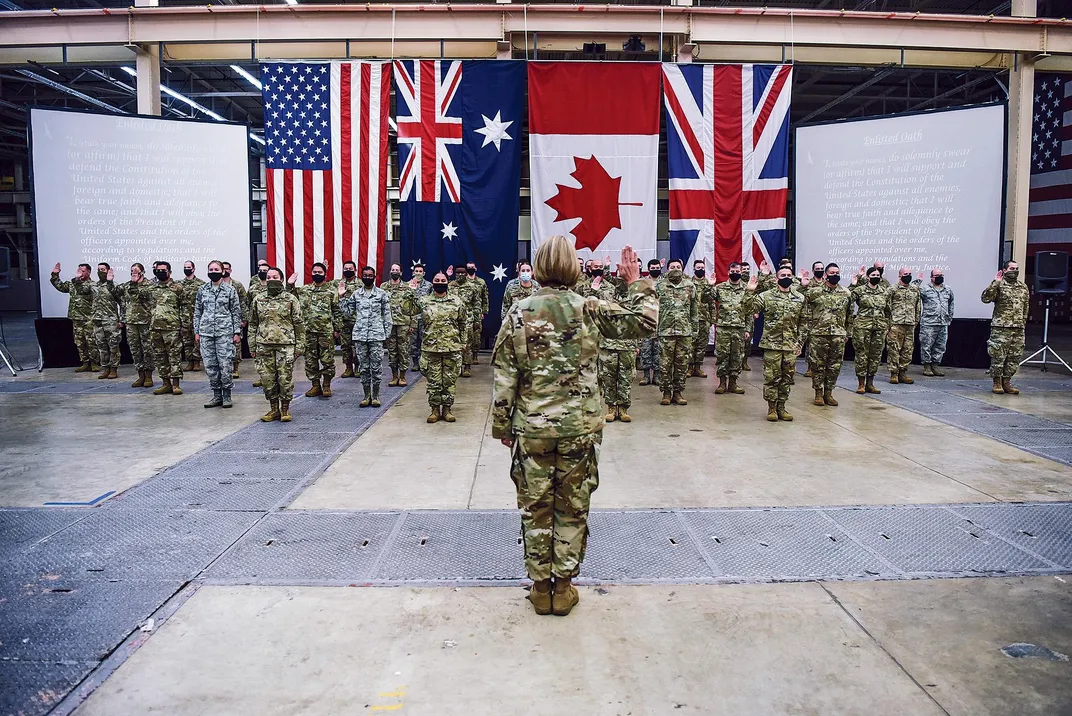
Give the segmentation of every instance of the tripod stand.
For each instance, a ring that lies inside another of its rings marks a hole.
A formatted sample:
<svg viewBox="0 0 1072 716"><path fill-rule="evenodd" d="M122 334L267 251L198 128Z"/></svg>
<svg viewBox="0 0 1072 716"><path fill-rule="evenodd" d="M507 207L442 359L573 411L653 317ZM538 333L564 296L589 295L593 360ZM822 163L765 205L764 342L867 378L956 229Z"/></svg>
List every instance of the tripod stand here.
<svg viewBox="0 0 1072 716"><path fill-rule="evenodd" d="M6 344L3 331L2 322L2 315L0 315L0 357L13 377L17 377L17 372L14 366L18 366L18 370L23 370L22 366L14 358Z"/></svg>
<svg viewBox="0 0 1072 716"><path fill-rule="evenodd" d="M1040 364L1042 372L1047 372L1047 357L1052 356L1053 362L1062 364L1069 372L1072 372L1072 367L1055 351L1048 344L1048 330L1050 311L1050 305L1051 299L1047 296L1045 305L1043 334L1041 348L1020 362L1021 366L1027 364ZM1036 360L1036 356L1041 356L1041 360Z"/></svg>

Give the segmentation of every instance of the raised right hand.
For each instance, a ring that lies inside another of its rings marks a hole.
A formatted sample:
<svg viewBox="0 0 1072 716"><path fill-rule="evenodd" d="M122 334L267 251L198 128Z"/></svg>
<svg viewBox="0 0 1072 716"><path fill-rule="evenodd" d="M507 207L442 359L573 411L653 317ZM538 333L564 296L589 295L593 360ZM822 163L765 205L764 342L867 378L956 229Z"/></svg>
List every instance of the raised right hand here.
<svg viewBox="0 0 1072 716"><path fill-rule="evenodd" d="M639 279L640 275L640 269L637 260L637 256L635 251L631 245L625 245L621 251L618 267L618 273L620 278L628 284L632 283Z"/></svg>
<svg viewBox="0 0 1072 716"><path fill-rule="evenodd" d="M995 280L1000 281L1003 279L1004 271L1005 270L999 270L996 275Z"/></svg>
<svg viewBox="0 0 1072 716"><path fill-rule="evenodd" d="M57 262L54 267L52 273L59 274L61 270L61 266L59 262Z"/></svg>
<svg viewBox="0 0 1072 716"><path fill-rule="evenodd" d="M758 284L758 276L751 276L747 285L747 289L753 291L757 288Z"/></svg>
<svg viewBox="0 0 1072 716"><path fill-rule="evenodd" d="M297 274L293 272L287 280L288 285L292 286L296 284L297 278Z"/></svg>
<svg viewBox="0 0 1072 716"><path fill-rule="evenodd" d="M347 289L345 284L341 281L338 285L338 293L339 297L343 297L345 294Z"/></svg>

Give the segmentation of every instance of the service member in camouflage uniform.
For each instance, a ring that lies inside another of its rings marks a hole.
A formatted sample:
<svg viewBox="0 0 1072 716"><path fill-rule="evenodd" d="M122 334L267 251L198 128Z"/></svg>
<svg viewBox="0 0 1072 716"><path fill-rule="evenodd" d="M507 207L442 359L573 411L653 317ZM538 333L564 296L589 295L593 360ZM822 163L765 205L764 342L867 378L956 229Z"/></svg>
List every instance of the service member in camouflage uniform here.
<svg viewBox="0 0 1072 716"><path fill-rule="evenodd" d="M620 278L628 287L628 295L619 303L582 297L567 289L576 283L578 268L574 249L566 237L554 236L541 245L534 260L534 274L544 288L513 306L496 337L492 360L495 367L492 435L513 450L511 472L521 513L526 570L534 584L529 596L537 614L567 615L580 599L571 581L579 574L589 532L587 523L591 494L598 486L598 457L604 426L595 371L600 337L637 341L656 328L658 306L650 280L640 280L634 251L628 245L622 250L619 264Z"/></svg>
<svg viewBox="0 0 1072 716"><path fill-rule="evenodd" d="M200 370L199 363L203 362L199 344L195 341L196 328L194 320L194 306L198 289L206 283L195 275L196 267L193 261L185 261L184 266L184 273L185 277L180 283L184 291L180 328L180 333L183 345L183 350L187 364L184 370L189 371L195 371Z"/></svg>
<svg viewBox="0 0 1072 716"><path fill-rule="evenodd" d="M57 263L51 273L50 282L56 290L70 295L67 317L72 321L74 340L81 363L80 367L74 370L79 373L99 370L99 357L93 335L92 312L92 292L90 286L90 274L92 267L88 264L79 264L74 278L68 282L60 280L61 265Z"/></svg>
<svg viewBox="0 0 1072 716"><path fill-rule="evenodd" d="M345 368L341 378L351 378L356 376L356 363L354 351L354 345L350 337L353 333L354 323L353 319L343 314L340 345ZM354 291L358 289L363 285L357 271L356 263L347 260L343 265L343 277L334 282L336 291L342 285L343 291L339 293L341 303L352 295Z"/></svg>
<svg viewBox="0 0 1072 716"><path fill-rule="evenodd" d="M887 352L887 362L890 373L890 383L914 383L913 379L907 375L907 368L911 363L914 345L915 328L919 321L921 310L920 292L917 286L912 284L912 272L903 266L899 271L899 282L887 292L887 301L890 318Z"/></svg>
<svg viewBox="0 0 1072 716"><path fill-rule="evenodd" d="M451 424L456 420L452 412L457 383L461 370L463 349L467 344L470 325L469 311L456 294L448 294L449 286L446 275L439 271L431 283L433 294L419 298L424 334L421 349L421 372L425 376L430 413L427 419L427 423L436 423L441 419Z"/></svg>
<svg viewBox="0 0 1072 716"><path fill-rule="evenodd" d="M597 364L597 376L603 400L608 406L605 422L621 421L630 423L632 419L628 412L631 402L631 387L635 376L638 345L636 340L605 337L600 338ZM609 302L623 300L627 294L628 286L623 282L606 274L607 269L599 259L593 259L590 266L591 280L585 297L592 297Z"/></svg>
<svg viewBox="0 0 1072 716"><path fill-rule="evenodd" d="M827 264L822 288L806 293L804 310L805 330L809 341L810 361L813 366L812 384L815 391L814 405L838 406L838 402L832 394L842 366L845 346L852 331L853 317L851 296L847 288L839 285L841 278L840 269L836 263Z"/></svg>
<svg viewBox="0 0 1072 716"><path fill-rule="evenodd" d="M714 290L714 283L707 277L706 264L703 259L694 261L692 279L697 289L697 311L698 321L697 330L693 338L693 350L689 375L695 377L706 378L707 374L703 370L703 363L709 343L710 335L715 313Z"/></svg>
<svg viewBox="0 0 1072 716"><path fill-rule="evenodd" d="M122 323L126 332L126 339L138 377L130 387L153 387L152 375L153 367L151 334L149 326L153 309L152 296L149 291L139 291L138 288L148 288L144 275L144 267L140 262L131 265L131 280L120 285L117 289L121 297L123 319Z"/></svg>
<svg viewBox="0 0 1072 716"><path fill-rule="evenodd" d="M750 334L746 330L753 323L752 313L745 310L743 303L745 295L746 284L742 282L741 263L734 261L729 266L729 279L716 285L713 292L713 300L716 307L716 367L719 383L715 390L716 394L732 393L742 395L745 391L737 382L742 366L746 345L750 345Z"/></svg>
<svg viewBox="0 0 1072 716"><path fill-rule="evenodd" d="M1014 261L1008 261L1004 270L998 272L996 278L982 293L981 302L994 304L990 337L987 344L991 362L990 372L993 382L993 393L1017 395L1020 391L1012 386L1011 377L1016 374L1025 346L1025 330L1030 304L1030 292L1026 284L1018 282L1019 272L1018 264Z"/></svg>
<svg viewBox="0 0 1072 716"><path fill-rule="evenodd" d="M804 282L805 274L803 270L800 277L801 281L802 293L806 296L808 292L822 289L825 276L825 264L821 261L815 261L812 265L812 273L808 277L809 281ZM810 362L810 353L805 345L802 350L806 358L807 366L804 376L809 378L813 376L813 367Z"/></svg>
<svg viewBox="0 0 1072 716"><path fill-rule="evenodd" d="M311 266L312 283L298 288L294 285L297 279L296 273L288 279L288 291L299 298L304 331L303 346L305 373L312 385L305 393L305 397L332 397L331 381L336 374L335 357L335 344L342 328L342 318L337 287L327 282L325 263L317 262Z"/></svg>
<svg viewBox="0 0 1072 716"><path fill-rule="evenodd" d="M250 303L245 288L239 282L231 280L231 272L232 268L230 262L222 262L224 273L224 282L233 286L237 293L242 304L243 310L243 328L247 325L249 318ZM242 355L241 344L235 351L232 375L234 379L240 377L239 367L242 360Z"/></svg>
<svg viewBox="0 0 1072 716"><path fill-rule="evenodd" d="M696 332L697 316L697 292L695 284L683 275L681 259L669 261L666 279L659 287L659 311L658 332L660 348L660 365L662 398L660 405L686 405L688 401L682 395L687 377L689 363L692 353L692 339Z"/></svg>
<svg viewBox="0 0 1072 716"><path fill-rule="evenodd" d="M379 287L388 294L392 316L392 327L385 344L389 364L392 374L392 379L388 385L394 387L407 385L406 374L410 362L411 334L420 311L415 292L408 283L402 281L401 268L399 264L391 264L389 280L382 283Z"/></svg>
<svg viewBox="0 0 1072 716"><path fill-rule="evenodd" d="M266 290L258 294L254 302L249 309L249 330L255 337L258 353L254 356L257 369L260 374L264 393L272 408L261 418L262 422L290 422L289 405L293 398L294 386L293 374L295 359L303 353L303 340L305 333L299 298L284 290L281 270L274 267L268 270ZM224 283L235 287L238 282L228 282L224 279Z"/></svg>
<svg viewBox="0 0 1072 716"><path fill-rule="evenodd" d="M240 344L242 332L242 308L240 300L232 285L224 283L222 262L215 260L208 263L208 275L210 282L201 285L194 297L194 340L198 344L214 397L203 407L208 408L220 407L229 409L233 405L231 395L233 384L232 369L234 347Z"/></svg>
<svg viewBox="0 0 1072 716"><path fill-rule="evenodd" d="M642 340L640 346L639 361L642 374L640 385L661 385L660 358L659 340L657 333L653 333ZM652 259L647 262L648 277L653 281L657 296L660 283L659 279L662 274L662 266L659 259Z"/></svg>
<svg viewBox="0 0 1072 716"><path fill-rule="evenodd" d="M954 296L952 291L944 285L944 271L938 267L931 270L931 280L929 284L920 287L920 295L922 306L919 333L921 361L924 365L923 376L943 376L946 374L940 370L940 365L946 349L949 326L954 316Z"/></svg>
<svg viewBox="0 0 1072 716"><path fill-rule="evenodd" d="M154 263L156 282L138 290L150 292L153 307L150 325L154 362L162 380L162 385L153 391L154 395L174 394L181 395L180 381L183 376L181 360L180 314L183 297L183 290L180 284L172 280L170 263L162 261Z"/></svg>
<svg viewBox="0 0 1072 716"><path fill-rule="evenodd" d="M117 370L120 358L121 334L119 308L121 297L113 281L113 271L107 263L100 263L97 267L98 280L88 284L92 295L91 313L94 332L94 338L100 358L102 372L98 375L98 379L112 379L118 377Z"/></svg>
<svg viewBox="0 0 1072 716"><path fill-rule="evenodd" d="M340 307L344 315L351 317L355 321L351 337L353 343L364 394L360 407L380 407L379 393L382 380L382 371L384 351L384 343L391 332L393 322L389 298L386 292L375 285L376 270L369 265L361 269L362 286L345 298L341 298L346 292L345 285L339 284Z"/></svg>
<svg viewBox="0 0 1072 716"><path fill-rule="evenodd" d="M478 295L480 303L480 310L474 325L470 328L469 338L471 348L472 364L479 364L479 351L481 347L482 337L483 320L490 308L490 296L486 281L477 275L477 265L470 260L465 268L470 281L475 282L478 288Z"/></svg>
<svg viewBox="0 0 1072 716"><path fill-rule="evenodd" d="M746 338L743 347L743 356L741 362L741 367L743 371L751 371L748 361L753 349L753 338L755 334L755 315L745 317ZM747 286L751 278L751 270L749 262L743 261L741 264L741 281Z"/></svg>
<svg viewBox="0 0 1072 716"><path fill-rule="evenodd" d="M793 417L786 408L791 387L794 383L796 360L800 353L805 335L804 308L806 300L800 293L792 290L792 268L782 268L778 271L776 288L757 294L758 277L750 280L742 309L748 314L762 313L764 317L764 329L760 344L764 352L764 398L768 403L767 421L792 421Z"/></svg>
<svg viewBox="0 0 1072 716"><path fill-rule="evenodd" d="M257 295L265 291L267 286L266 279L269 266L268 262L263 259L259 259L257 263L257 273L250 278L249 287L246 297L246 304L242 307L243 315L248 314L248 307L251 306ZM255 337L251 334L246 337L251 354L256 353L256 344ZM258 373L252 383L252 387L263 387ZM241 345L236 346L236 352L241 352Z"/></svg>
<svg viewBox="0 0 1072 716"><path fill-rule="evenodd" d="M433 290L431 282L426 279L426 270L424 265L416 262L411 269L412 277L408 285L414 290L417 301L431 294ZM423 339L423 317L418 315L411 337L410 353L411 361L411 370L420 371L421 344Z"/></svg>
<svg viewBox="0 0 1072 716"><path fill-rule="evenodd" d="M454 271L454 280L449 283L451 293L457 295L466 306L470 316L470 333L475 329L480 332L482 307L479 285L468 277L467 268L464 264L457 264ZM468 342L463 353L463 365L461 377L466 378L471 377L471 366L475 359L472 336L468 334ZM479 345L479 338L476 343Z"/></svg>
<svg viewBox="0 0 1072 716"><path fill-rule="evenodd" d="M501 312L501 318L505 318L513 304L531 295L540 288L539 283L532 278L532 266L527 262L521 262L518 266L519 278L508 285L505 290Z"/></svg>
<svg viewBox="0 0 1072 716"><path fill-rule="evenodd" d="M858 380L857 394L872 393L878 395L881 391L874 386L874 378L880 366L883 349L890 326L887 294L889 290L881 286L881 275L875 266L866 271L865 281L860 281L860 275L853 278L850 291L856 308L856 313L853 324L852 338L855 354L855 370Z"/></svg>

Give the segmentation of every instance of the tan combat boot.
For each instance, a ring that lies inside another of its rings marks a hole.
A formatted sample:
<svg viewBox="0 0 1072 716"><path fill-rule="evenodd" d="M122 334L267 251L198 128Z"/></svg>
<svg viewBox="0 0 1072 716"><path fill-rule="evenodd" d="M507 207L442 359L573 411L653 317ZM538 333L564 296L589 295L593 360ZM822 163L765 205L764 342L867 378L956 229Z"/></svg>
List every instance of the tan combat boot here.
<svg viewBox="0 0 1072 716"><path fill-rule="evenodd" d="M471 378L472 375L471 370L469 365L464 365L461 374L461 378Z"/></svg>
<svg viewBox="0 0 1072 716"><path fill-rule="evenodd" d="M813 376L813 372L810 366L809 366L803 375L804 377L808 377L809 378Z"/></svg>
<svg viewBox="0 0 1072 716"><path fill-rule="evenodd" d="M96 372L101 370L101 365L96 362L92 362L91 367L89 372Z"/></svg>
<svg viewBox="0 0 1072 716"><path fill-rule="evenodd" d="M426 421L429 424L433 424L439 421L439 406L431 406L429 415Z"/></svg>
<svg viewBox="0 0 1072 716"><path fill-rule="evenodd" d="M310 389L304 393L304 397L318 397L322 395L322 390L319 379L314 379Z"/></svg>
<svg viewBox="0 0 1072 716"><path fill-rule="evenodd" d="M778 419L784 421L793 421L793 416L788 411L785 406L785 401L780 401L776 403L776 410Z"/></svg>
<svg viewBox="0 0 1072 716"><path fill-rule="evenodd" d="M232 377L233 379L237 379L241 377L240 374L238 366L234 366L232 372Z"/></svg>
<svg viewBox="0 0 1072 716"><path fill-rule="evenodd" d="M622 405L618 406L617 413L618 420L625 423L629 423L633 420L627 412L628 405Z"/></svg>
<svg viewBox="0 0 1072 716"><path fill-rule="evenodd" d="M112 366L109 370L108 379L117 379L118 377L117 368Z"/></svg>
<svg viewBox="0 0 1072 716"><path fill-rule="evenodd" d="M262 422L269 422L279 420L281 416L279 409L279 404L277 400L272 400L270 403L270 411L260 418Z"/></svg>
<svg viewBox="0 0 1072 716"><path fill-rule="evenodd" d="M866 393L866 378L863 376L858 376L858 388L856 389L856 393L861 395Z"/></svg>
<svg viewBox="0 0 1072 716"><path fill-rule="evenodd" d="M342 373L341 378L354 378L354 368L352 362L347 362L345 365L345 371Z"/></svg>
<svg viewBox="0 0 1072 716"><path fill-rule="evenodd" d="M934 375L938 377L943 377L947 374L940 370L940 366L936 363L932 363L931 368Z"/></svg>
<svg viewBox="0 0 1072 716"><path fill-rule="evenodd" d="M745 371L751 371L751 368L749 366L748 361L748 357L746 356L743 361L742 364L742 369Z"/></svg>
<svg viewBox="0 0 1072 716"><path fill-rule="evenodd" d="M398 371L392 368L392 378L390 382L389 380L388 387L397 387L399 378L398 377Z"/></svg>
<svg viewBox="0 0 1072 716"><path fill-rule="evenodd" d="M143 387L149 388L154 386L153 375L154 369L150 369L146 371L145 377L143 383Z"/></svg>
<svg viewBox="0 0 1072 716"><path fill-rule="evenodd" d="M408 385L405 375L405 370L400 372L398 383L398 387L404 387Z"/></svg>
<svg viewBox="0 0 1072 716"><path fill-rule="evenodd" d="M914 380L907 375L905 371L901 371L898 376L900 383L905 384L913 384Z"/></svg>
<svg viewBox="0 0 1072 716"><path fill-rule="evenodd" d="M839 403L833 396L831 390L826 390L823 394L823 398L825 405L835 407L837 407Z"/></svg>
<svg viewBox="0 0 1072 716"><path fill-rule="evenodd" d="M899 378L898 374L895 373L891 373L889 379L889 383L894 384L898 384L899 382Z"/></svg>
<svg viewBox="0 0 1072 716"><path fill-rule="evenodd" d="M103 367L97 377L97 379L105 379L109 378L110 373L110 369L107 367Z"/></svg>
<svg viewBox="0 0 1072 716"><path fill-rule="evenodd" d="M616 408L612 405L608 405L607 411L605 415L605 422L611 422L615 421L617 414Z"/></svg>
<svg viewBox="0 0 1072 716"><path fill-rule="evenodd" d="M182 395L183 392L180 386L180 379L176 378L171 378L172 390L172 394L177 395Z"/></svg>
<svg viewBox="0 0 1072 716"><path fill-rule="evenodd" d="M567 616L579 601L579 595L575 587L572 586L570 578L556 578L552 596L552 611L555 616Z"/></svg>
<svg viewBox="0 0 1072 716"><path fill-rule="evenodd" d="M650 375L650 371L645 368L642 372L642 376L640 382L639 380L639 385L643 386L650 385L652 381L651 382Z"/></svg>
<svg viewBox="0 0 1072 716"><path fill-rule="evenodd" d="M322 395L323 397L327 397L329 398L333 396L333 393L331 389L331 379L332 378L328 377L323 378Z"/></svg>
<svg viewBox="0 0 1072 716"><path fill-rule="evenodd" d="M539 615L548 615L552 613L552 590L551 579L535 582L530 589L527 599L532 603L535 613Z"/></svg>
<svg viewBox="0 0 1072 716"><path fill-rule="evenodd" d="M740 395L745 393L744 389L738 385L736 376L730 376L727 390L731 393Z"/></svg>
<svg viewBox="0 0 1072 716"><path fill-rule="evenodd" d="M452 423L456 422L456 417L452 414L452 405L444 405L443 408L443 420L448 423Z"/></svg>
<svg viewBox="0 0 1072 716"><path fill-rule="evenodd" d="M674 391L672 395L671 402L674 404L683 406L688 404L688 400L682 395L680 391Z"/></svg>
<svg viewBox="0 0 1072 716"><path fill-rule="evenodd" d="M263 387L263 383L259 377L254 381L252 382L251 386L254 387Z"/></svg>
<svg viewBox="0 0 1072 716"><path fill-rule="evenodd" d="M138 377L135 381L131 383L131 387L134 388L142 387L145 377L145 370L138 370Z"/></svg>
<svg viewBox="0 0 1072 716"><path fill-rule="evenodd" d="M767 421L772 422L777 422L778 420L777 405L775 401L768 401L768 412L766 417Z"/></svg>
<svg viewBox="0 0 1072 716"><path fill-rule="evenodd" d="M1002 387L1005 394L1017 395L1021 392L1017 388L1013 387L1011 383L1011 378L1002 378Z"/></svg>
<svg viewBox="0 0 1072 716"><path fill-rule="evenodd" d="M92 372L93 368L91 362L83 362L80 367L76 368L73 372L78 373Z"/></svg>
<svg viewBox="0 0 1072 716"><path fill-rule="evenodd" d="M695 368L694 376L701 378L707 378L708 376L703 369L702 363Z"/></svg>
<svg viewBox="0 0 1072 716"><path fill-rule="evenodd" d="M873 381L875 376L870 375L866 377L865 388L865 392L871 394L881 394L881 390L876 387L875 386Z"/></svg>
<svg viewBox="0 0 1072 716"><path fill-rule="evenodd" d="M371 390L370 386L363 385L364 399L359 403L359 407L365 408L370 406L371 402Z"/></svg>
<svg viewBox="0 0 1072 716"><path fill-rule="evenodd" d="M153 395L157 395L172 394L173 390L169 378L162 378L162 383L160 387L152 391Z"/></svg>
<svg viewBox="0 0 1072 716"><path fill-rule="evenodd" d="M667 406L671 404L671 393L668 391L663 391L661 400L659 405Z"/></svg>
<svg viewBox="0 0 1072 716"><path fill-rule="evenodd" d="M933 371L932 364L926 363L922 372L924 376L932 377L936 375Z"/></svg>
<svg viewBox="0 0 1072 716"><path fill-rule="evenodd" d="M725 393L727 389L727 382L725 376L719 376L719 382L714 392L720 395Z"/></svg>
<svg viewBox="0 0 1072 716"><path fill-rule="evenodd" d="M281 422L291 422L291 416L289 412L290 400L281 400L280 405L279 413Z"/></svg>
<svg viewBox="0 0 1072 716"><path fill-rule="evenodd" d="M372 386L372 394L370 403L371 407L376 408L381 407L381 402L379 399L379 395L380 385L377 383Z"/></svg>
<svg viewBox="0 0 1072 716"><path fill-rule="evenodd" d="M195 361L189 359L183 371L193 372L196 370Z"/></svg>
<svg viewBox="0 0 1072 716"><path fill-rule="evenodd" d="M1003 380L999 377L993 377L993 385L992 392L995 394L1004 394Z"/></svg>
<svg viewBox="0 0 1072 716"><path fill-rule="evenodd" d="M825 406L826 404L824 397L823 390L821 389L816 389L813 404L819 406Z"/></svg>

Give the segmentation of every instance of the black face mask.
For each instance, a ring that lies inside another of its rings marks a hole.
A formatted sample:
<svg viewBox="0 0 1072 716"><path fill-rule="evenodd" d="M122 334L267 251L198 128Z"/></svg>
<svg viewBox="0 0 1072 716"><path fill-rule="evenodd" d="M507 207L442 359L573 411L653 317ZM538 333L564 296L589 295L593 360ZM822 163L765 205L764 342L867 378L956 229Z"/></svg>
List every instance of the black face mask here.
<svg viewBox="0 0 1072 716"><path fill-rule="evenodd" d="M207 273L209 278L211 282L217 282L222 279L222 272L215 271L211 271Z"/></svg>
<svg viewBox="0 0 1072 716"><path fill-rule="evenodd" d="M933 283L936 285L942 285L944 282L944 276L940 275L933 278Z"/></svg>
<svg viewBox="0 0 1072 716"><path fill-rule="evenodd" d="M881 277L879 276L871 276L868 280L871 285L876 286L881 282Z"/></svg>
<svg viewBox="0 0 1072 716"><path fill-rule="evenodd" d="M191 268L184 268L184 274L188 277L193 276L195 270Z"/></svg>
<svg viewBox="0 0 1072 716"><path fill-rule="evenodd" d="M910 275L900 276L900 280L903 284L907 285L910 284L912 280L912 276Z"/></svg>
<svg viewBox="0 0 1072 716"><path fill-rule="evenodd" d="M401 272L392 272L391 271L390 276L392 280L399 280L401 276Z"/></svg>
<svg viewBox="0 0 1072 716"><path fill-rule="evenodd" d="M267 274L267 270L259 270L257 276L258 274L259 279L263 281L266 280Z"/></svg>
<svg viewBox="0 0 1072 716"><path fill-rule="evenodd" d="M661 274L661 269L655 268L650 268L649 271L649 276L652 278L658 278Z"/></svg>
<svg viewBox="0 0 1072 716"><path fill-rule="evenodd" d="M312 280L316 283L320 283L324 281L326 277L324 274L312 274Z"/></svg>
<svg viewBox="0 0 1072 716"><path fill-rule="evenodd" d="M741 273L737 272L733 272L729 273L729 279L732 281L739 281L741 278Z"/></svg>
<svg viewBox="0 0 1072 716"><path fill-rule="evenodd" d="M601 277L603 274L603 269L592 269L591 274L592 277Z"/></svg>
<svg viewBox="0 0 1072 716"><path fill-rule="evenodd" d="M705 269L694 269L694 275L698 278L703 278L705 275Z"/></svg>
<svg viewBox="0 0 1072 716"><path fill-rule="evenodd" d="M168 272L166 270L158 269L154 270L154 274L158 280L163 281L167 280L168 276Z"/></svg>
<svg viewBox="0 0 1072 716"><path fill-rule="evenodd" d="M826 279L831 285L837 285L840 281L840 274L836 274L834 275L828 275Z"/></svg>
<svg viewBox="0 0 1072 716"><path fill-rule="evenodd" d="M435 293L440 294L445 294L448 289L448 284L444 283L433 283L432 287Z"/></svg>
<svg viewBox="0 0 1072 716"><path fill-rule="evenodd" d="M231 275L231 271L229 270L224 270L224 276L225 278L229 278Z"/></svg>
<svg viewBox="0 0 1072 716"><path fill-rule="evenodd" d="M467 270L468 276L475 276L476 272L476 268L472 267L467 268Z"/></svg>
<svg viewBox="0 0 1072 716"><path fill-rule="evenodd" d="M783 277L778 279L778 285L782 287L782 288L786 288L790 287L793 283L792 277Z"/></svg>
<svg viewBox="0 0 1072 716"><path fill-rule="evenodd" d="M352 270L344 270L343 273L344 277L348 279L352 279L356 275L356 271Z"/></svg>
<svg viewBox="0 0 1072 716"><path fill-rule="evenodd" d="M367 287L373 286L375 279L375 277L362 276L362 280L363 284Z"/></svg>
<svg viewBox="0 0 1072 716"><path fill-rule="evenodd" d="M813 268L813 273L815 278L820 280L823 278L824 270L825 269L820 269L814 270Z"/></svg>

